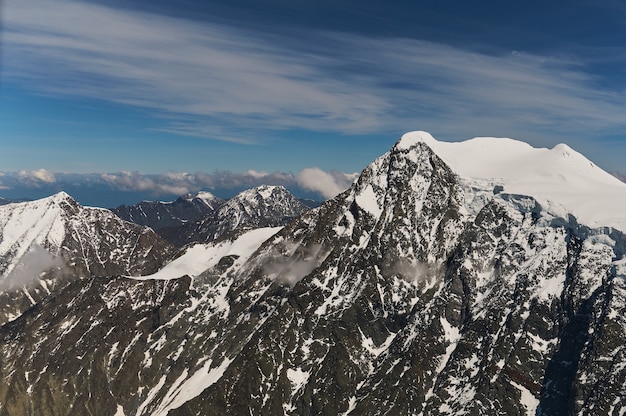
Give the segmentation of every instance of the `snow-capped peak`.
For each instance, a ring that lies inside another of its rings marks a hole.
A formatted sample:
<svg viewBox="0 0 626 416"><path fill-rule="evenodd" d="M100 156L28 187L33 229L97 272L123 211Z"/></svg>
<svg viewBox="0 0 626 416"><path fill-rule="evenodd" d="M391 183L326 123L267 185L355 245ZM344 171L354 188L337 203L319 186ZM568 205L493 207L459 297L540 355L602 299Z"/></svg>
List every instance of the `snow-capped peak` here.
<svg viewBox="0 0 626 416"><path fill-rule="evenodd" d="M46 198L43 198L42 201L48 201L57 203L64 202L70 202L74 203L76 202L69 194L64 191L61 191L57 193Z"/></svg>
<svg viewBox="0 0 626 416"><path fill-rule="evenodd" d="M190 201L195 199L199 199L205 201L212 201L216 199L216 197L211 193L207 191L199 191L195 193L189 193L181 197L185 200Z"/></svg>
<svg viewBox="0 0 626 416"><path fill-rule="evenodd" d="M573 214L582 223L592 227L608 226L626 231L626 214L623 209L626 204L626 184L601 169L582 155L565 144L560 144L551 149L535 148L524 142L507 138L479 137L460 142L444 142L434 139L430 134L419 131L405 134L395 146L395 150L406 150L420 143L426 144L457 174L462 178L501 187L504 193L528 195L534 197L545 208L559 215Z"/></svg>
<svg viewBox="0 0 626 416"><path fill-rule="evenodd" d="M255 199L258 195L264 200L270 199L274 193L288 194L288 191L282 186L261 185L254 188L244 191L239 194L234 198L247 200L250 199Z"/></svg>
<svg viewBox="0 0 626 416"><path fill-rule="evenodd" d="M211 193L207 191L200 191L196 193L194 197L201 200L206 203L208 205L216 200L216 197Z"/></svg>
<svg viewBox="0 0 626 416"><path fill-rule="evenodd" d="M394 146L393 150L407 150L415 146L419 143L424 143L428 145L436 141L430 133L423 131L415 131L404 134L398 142Z"/></svg>
<svg viewBox="0 0 626 416"><path fill-rule="evenodd" d="M193 241L212 241L228 233L246 228L273 227L285 225L288 221L305 212L309 209L286 189L282 186L274 186L262 185L239 193L219 207L215 212L192 223L187 228L188 232L181 233L183 239L177 240L177 244L183 245Z"/></svg>
<svg viewBox="0 0 626 416"><path fill-rule="evenodd" d="M20 257L34 244L57 247L61 244L65 234L65 225L61 215L63 209L60 205L64 202L73 201L71 197L63 191L52 196L40 200L11 204L0 207L0 230L2 234L2 240L0 244L0 256L5 256L11 253L15 253L15 257ZM7 273L14 265L8 265L6 270L0 270Z"/></svg>

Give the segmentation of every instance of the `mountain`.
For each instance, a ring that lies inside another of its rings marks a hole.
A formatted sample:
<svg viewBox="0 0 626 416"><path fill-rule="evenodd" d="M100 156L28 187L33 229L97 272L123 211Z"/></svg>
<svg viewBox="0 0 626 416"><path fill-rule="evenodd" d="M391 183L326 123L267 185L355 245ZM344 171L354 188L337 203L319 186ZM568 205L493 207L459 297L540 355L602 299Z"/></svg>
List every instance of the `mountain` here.
<svg viewBox="0 0 626 416"><path fill-rule="evenodd" d="M298 198L300 202L304 205L309 208L315 208L319 207L322 203L316 200L311 199L299 198Z"/></svg>
<svg viewBox="0 0 626 416"><path fill-rule="evenodd" d="M35 201L9 204L0 207L0 323L14 319L25 310L70 280L93 276L108 276L124 274L149 273L158 269L166 258L174 253L174 249L150 229L123 221L108 210L82 207L66 193L62 192L47 198Z"/></svg>
<svg viewBox="0 0 626 416"><path fill-rule="evenodd" d="M121 218L127 221L150 227L156 230L168 227L176 227L197 219L207 214L215 211L218 207L222 205L225 201L212 195L211 193L203 191L195 194L188 194L179 198L172 202L150 201L143 201L138 204L129 206L123 205L111 210Z"/></svg>
<svg viewBox="0 0 626 416"><path fill-rule="evenodd" d="M186 248L183 254L153 275L109 278L93 277L70 283L16 319L0 327L0 375L0 415L45 414L186 415L252 414L381 415L507 414L536 415L622 415L626 410L626 247L622 214L612 205L626 198L626 188L607 179L598 168L569 148L534 149L515 141L483 138L455 144L440 143L423 131L406 134L391 150L368 166L350 189L280 228L259 228ZM469 160L484 153L489 163L508 162L507 170L471 170ZM576 204L575 188L602 200Z"/></svg>
<svg viewBox="0 0 626 416"><path fill-rule="evenodd" d="M255 228L283 226L294 218L311 209L282 186L269 186L263 185L240 193L227 201L216 210L194 221L181 226L160 231L162 236L174 244L181 247L187 244L197 242L209 242L232 232L239 232Z"/></svg>

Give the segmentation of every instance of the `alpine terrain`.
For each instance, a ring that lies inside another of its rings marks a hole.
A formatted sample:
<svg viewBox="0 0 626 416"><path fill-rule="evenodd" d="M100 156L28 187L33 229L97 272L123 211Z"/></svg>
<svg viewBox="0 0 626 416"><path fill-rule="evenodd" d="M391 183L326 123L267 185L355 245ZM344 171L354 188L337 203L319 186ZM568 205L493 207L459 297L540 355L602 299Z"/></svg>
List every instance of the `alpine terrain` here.
<svg viewBox="0 0 626 416"><path fill-rule="evenodd" d="M159 232L167 240L180 247L190 243L199 242L209 242L233 232L240 232L256 228L283 226L289 221L311 209L282 186L267 186L263 185L242 192L225 202L216 210L178 227L164 229Z"/></svg>
<svg viewBox="0 0 626 416"><path fill-rule="evenodd" d="M206 242L187 245L180 255L156 271L157 258L168 259L168 252L155 242L131 250L129 224L120 222L115 227L91 224L110 245L94 244L70 257L58 247L77 233L69 226L48 225L54 238L36 240L39 251L90 264L74 272L78 276L34 299L31 306L0 325L0 415L468 415L624 415L626 411L626 196L626 186L565 145L541 150L511 139L478 138L459 143L441 143L422 131L405 134L392 149L368 166L351 188L315 209L300 214L283 227L259 222L231 234L239 222L220 208L230 225L206 227ZM2 206L2 223L22 224L3 228L0 248L12 241L11 259L25 255L30 240L16 238L33 230L24 203ZM83 212L64 194L32 203L62 210L52 218L66 218L64 212ZM31 272L31 278L41 287L47 276ZM280 190L263 187L252 200ZM22 287L2 289L4 294L24 293ZM90 216L105 215L103 211L88 211ZM12 270L3 265L4 280Z"/></svg>
<svg viewBox="0 0 626 416"><path fill-rule="evenodd" d="M124 220L147 226L157 230L168 227L177 227L199 218L205 215L213 212L222 205L225 201L212 195L208 192L204 191L193 194L188 194L180 197L174 201L170 202L154 201L143 201L138 204L129 206L123 205L111 210Z"/></svg>
<svg viewBox="0 0 626 416"><path fill-rule="evenodd" d="M122 221L109 211L104 209L82 207L66 193L62 192L47 198L37 201L8 204L0 207L0 323L17 318L20 314L72 280L95 276L109 276L121 274L149 273L157 270L169 256L174 255L175 249L148 228Z"/></svg>

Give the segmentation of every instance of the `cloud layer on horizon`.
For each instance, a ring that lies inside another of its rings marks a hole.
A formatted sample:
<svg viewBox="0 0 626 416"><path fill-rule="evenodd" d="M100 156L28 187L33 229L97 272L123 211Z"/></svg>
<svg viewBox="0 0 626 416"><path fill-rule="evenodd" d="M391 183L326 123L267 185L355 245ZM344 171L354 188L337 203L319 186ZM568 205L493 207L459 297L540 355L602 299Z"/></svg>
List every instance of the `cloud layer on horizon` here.
<svg viewBox="0 0 626 416"><path fill-rule="evenodd" d="M343 33L304 31L291 38L217 23L201 22L68 0L11 2L4 6L3 78L23 83L35 92L59 96L85 97L152 110L159 119L154 130L241 143L261 142L268 132L289 129L304 129L345 134L405 130L417 127L449 136L483 133L486 125L493 134L522 135L532 131L538 137L583 137L600 132L622 131L626 125L623 112L626 101L621 90L600 88L601 80L585 72L585 63L573 56L539 56L516 52L486 54L437 43L401 38L371 37Z"/></svg>
<svg viewBox="0 0 626 416"><path fill-rule="evenodd" d="M84 190L106 191L120 194L124 193L148 195L155 198L164 197L170 198L200 191L210 191L225 197L232 196L240 191L261 185L281 185L300 195L315 195L324 199L331 198L349 187L357 176L357 173L347 174L336 171L327 172L315 167L305 169L298 173L246 171L242 172L217 171L212 173L196 172L198 173L170 172L163 174L143 174L138 172L90 173L86 174L68 173L53 173L42 169L34 171L0 172L0 189L16 198L32 197L37 198L47 196L57 191ZM127 203L140 202L132 200ZM95 204L99 206L106 206L102 204Z"/></svg>

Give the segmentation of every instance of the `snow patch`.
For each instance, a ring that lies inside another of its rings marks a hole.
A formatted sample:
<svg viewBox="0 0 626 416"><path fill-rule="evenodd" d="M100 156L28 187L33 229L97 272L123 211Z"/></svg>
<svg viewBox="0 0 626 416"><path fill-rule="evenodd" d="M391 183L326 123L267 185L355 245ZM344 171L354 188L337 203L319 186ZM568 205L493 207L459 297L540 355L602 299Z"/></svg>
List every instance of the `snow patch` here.
<svg viewBox="0 0 626 416"><path fill-rule="evenodd" d="M265 241L282 229L282 227L269 227L252 230L246 233L233 241L224 241L217 243L201 244L197 244L187 249L184 254L166 265L159 271L151 275L129 277L133 279L142 280L154 279L163 280L169 280L179 278L186 275L193 277L197 276L206 270L218 264L221 259L226 256L233 255L239 256L235 264L239 265L249 258L252 253Z"/></svg>
<svg viewBox="0 0 626 416"><path fill-rule="evenodd" d="M208 206L211 206L212 202L213 204L217 198L212 194L210 192L204 191L199 191L194 197L200 200Z"/></svg>
<svg viewBox="0 0 626 416"><path fill-rule="evenodd" d="M271 197L272 193L276 187L274 186L262 186L257 188L259 195L264 199L268 199Z"/></svg>
<svg viewBox="0 0 626 416"><path fill-rule="evenodd" d="M152 416L166 416L169 410L175 409L181 406L188 401L198 396L206 389L218 381L232 362L232 359L224 358L219 366L212 368L213 360L207 360L201 369L196 372L187 379L188 371L186 368L181 375L172 385L162 400L159 406L152 414Z"/></svg>
<svg viewBox="0 0 626 416"><path fill-rule="evenodd" d="M294 369L287 369L287 376L290 381L292 389L292 395L301 390L305 387L308 382L310 375L310 373L302 370L301 368Z"/></svg>
<svg viewBox="0 0 626 416"><path fill-rule="evenodd" d="M382 212L382 208L378 205L377 196L374 190L369 183L363 190L355 196L355 202L363 209L370 214L375 218L379 218Z"/></svg>
<svg viewBox="0 0 626 416"><path fill-rule="evenodd" d="M510 380L510 384L514 387L520 391L521 397L521 403L526 410L526 416L535 416L537 407L539 405L539 401L528 389L521 385Z"/></svg>
<svg viewBox="0 0 626 416"><path fill-rule="evenodd" d="M342 414L342 416L346 416L348 415L355 409L357 404L357 400L355 396L353 396L349 399L348 403L348 407L347 411Z"/></svg>
<svg viewBox="0 0 626 416"><path fill-rule="evenodd" d="M383 352L387 350L391 345L396 336L396 333L392 333L378 346L375 345L374 341L370 338L364 335L359 327L359 331L361 335L362 340L361 344L369 353L375 357L377 357Z"/></svg>

